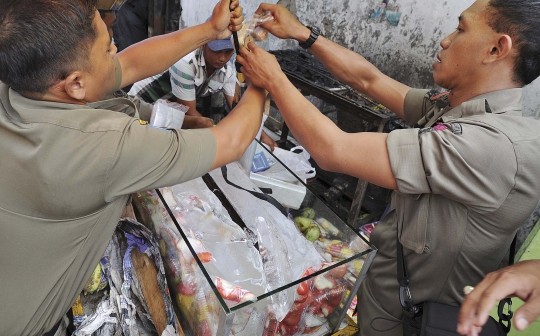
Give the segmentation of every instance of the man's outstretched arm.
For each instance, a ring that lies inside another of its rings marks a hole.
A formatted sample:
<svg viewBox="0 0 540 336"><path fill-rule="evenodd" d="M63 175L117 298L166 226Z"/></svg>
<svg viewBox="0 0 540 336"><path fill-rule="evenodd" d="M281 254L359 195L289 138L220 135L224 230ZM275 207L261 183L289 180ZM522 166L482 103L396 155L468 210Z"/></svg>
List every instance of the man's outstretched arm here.
<svg viewBox="0 0 540 336"><path fill-rule="evenodd" d="M368 96L387 107L401 118L404 118L404 103L405 97L410 88L384 74L362 56L319 35L316 41L309 50L313 53L336 78ZM262 25L266 29L276 36L283 39L294 39L300 42L306 41L310 35L310 30L303 25L284 7L280 5L272 5L262 3L257 12L271 11L275 19Z"/></svg>
<svg viewBox="0 0 540 336"><path fill-rule="evenodd" d="M236 31L241 29L243 20L242 9L239 5L239 0L221 0L215 7L212 16L210 20L202 24L164 35L154 37L143 41L129 47L117 55L122 68L122 82L120 88L162 72L167 69L177 61L190 52L202 45L213 40L226 38L231 35L231 30ZM233 9L232 13L229 9Z"/></svg>
<svg viewBox="0 0 540 336"><path fill-rule="evenodd" d="M237 60L243 65L242 71L254 84L265 88L272 96L285 121L296 138L308 151L317 163L325 170L344 173L390 189L397 189L397 184L392 171L386 142L387 134L375 133L346 133L341 130L329 119L325 116L301 94L287 78L280 68L275 57L253 43L248 44L249 50L241 47L241 55L237 56Z"/></svg>
<svg viewBox="0 0 540 336"><path fill-rule="evenodd" d="M248 146L255 138L261 124L264 105L266 95L264 90L251 85L246 91L238 104L224 119L222 119L217 126L210 129L214 134L217 146L216 151L216 156L213 164L212 169L216 168L237 160L242 156Z"/></svg>

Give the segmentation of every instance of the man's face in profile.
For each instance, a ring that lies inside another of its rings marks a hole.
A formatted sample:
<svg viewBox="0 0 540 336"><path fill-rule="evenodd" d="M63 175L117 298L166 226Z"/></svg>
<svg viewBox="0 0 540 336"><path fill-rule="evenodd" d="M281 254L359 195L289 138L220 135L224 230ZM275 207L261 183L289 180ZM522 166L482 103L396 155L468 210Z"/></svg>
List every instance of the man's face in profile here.
<svg viewBox="0 0 540 336"><path fill-rule="evenodd" d="M479 0L461 14L458 26L454 32L442 40L440 44L442 49L437 56L438 61L433 64L434 72L433 74L435 83L444 88L452 90L457 87L461 87L481 77L480 72L482 69L482 62L485 56L485 52L492 42L495 32L488 24L488 15L486 11L490 0Z"/></svg>
<svg viewBox="0 0 540 336"><path fill-rule="evenodd" d="M106 95L114 89L115 81L115 67L116 63L114 59L117 49L112 42L112 38L108 31L107 26L101 18L98 11L96 10L93 22L94 28L97 34L97 37L91 49L89 57L90 65L89 69L82 71L86 80L86 90L85 101L90 102L98 101L104 99Z"/></svg>

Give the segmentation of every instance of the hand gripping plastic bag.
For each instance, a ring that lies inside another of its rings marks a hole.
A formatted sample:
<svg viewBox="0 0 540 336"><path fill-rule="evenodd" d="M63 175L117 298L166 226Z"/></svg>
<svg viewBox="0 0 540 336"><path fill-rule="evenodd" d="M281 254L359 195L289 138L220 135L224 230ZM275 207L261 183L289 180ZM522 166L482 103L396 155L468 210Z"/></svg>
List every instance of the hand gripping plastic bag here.
<svg viewBox="0 0 540 336"><path fill-rule="evenodd" d="M253 14L251 17L247 17L244 22L242 29L238 33L239 42L241 46L245 46L252 41L265 41L268 36L268 31L260 26L262 23L274 20L274 18L271 13L268 11L261 15L257 14Z"/></svg>

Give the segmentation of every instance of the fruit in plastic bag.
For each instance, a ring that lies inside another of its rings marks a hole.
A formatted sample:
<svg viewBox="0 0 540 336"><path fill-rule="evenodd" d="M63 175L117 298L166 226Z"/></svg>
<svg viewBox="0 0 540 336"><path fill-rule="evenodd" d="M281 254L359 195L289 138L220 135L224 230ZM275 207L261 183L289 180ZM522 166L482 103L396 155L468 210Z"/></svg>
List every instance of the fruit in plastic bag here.
<svg viewBox="0 0 540 336"><path fill-rule="evenodd" d="M306 230L306 234L305 235L306 239L313 242L314 241L318 239L321 233L320 229L317 226L313 225Z"/></svg>
<svg viewBox="0 0 540 336"><path fill-rule="evenodd" d="M314 209L310 208L305 208L303 211L302 216L310 219L314 219L316 214Z"/></svg>
<svg viewBox="0 0 540 336"><path fill-rule="evenodd" d="M342 235L342 234L334 225L324 218L320 217L322 218L317 218L316 221L320 226L331 234L338 237Z"/></svg>
<svg viewBox="0 0 540 336"><path fill-rule="evenodd" d="M294 219L294 220L301 232L305 232L309 227L313 225L312 220L308 218L300 216L295 218Z"/></svg>

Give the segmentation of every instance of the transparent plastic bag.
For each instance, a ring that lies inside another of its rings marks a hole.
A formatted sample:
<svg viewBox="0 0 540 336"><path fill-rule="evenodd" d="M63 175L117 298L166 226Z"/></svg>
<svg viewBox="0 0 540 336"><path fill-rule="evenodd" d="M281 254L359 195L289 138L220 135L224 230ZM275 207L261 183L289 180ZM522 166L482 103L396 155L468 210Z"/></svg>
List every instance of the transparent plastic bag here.
<svg viewBox="0 0 540 336"><path fill-rule="evenodd" d="M316 170L311 165L309 161L310 157L309 153L301 146L293 147L290 151L285 151L277 149L274 151L274 155L286 166L292 171L301 179L305 180L316 176ZM260 174L265 176L288 182L294 182L297 180L290 172L280 165L275 165Z"/></svg>
<svg viewBox="0 0 540 336"><path fill-rule="evenodd" d="M252 16L245 19L243 25L242 29L238 32L238 36L240 45L247 45L251 41L263 41L267 39L268 35L268 31L260 26L262 24L266 22L274 20L274 18L271 13L272 12L267 11L261 15L257 14L253 14Z"/></svg>
<svg viewBox="0 0 540 336"><path fill-rule="evenodd" d="M150 124L157 127L171 129L180 129L183 123L185 117L185 113L190 109L187 106L180 104L167 101L168 100L158 99L154 104L150 120Z"/></svg>

